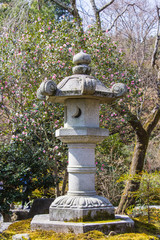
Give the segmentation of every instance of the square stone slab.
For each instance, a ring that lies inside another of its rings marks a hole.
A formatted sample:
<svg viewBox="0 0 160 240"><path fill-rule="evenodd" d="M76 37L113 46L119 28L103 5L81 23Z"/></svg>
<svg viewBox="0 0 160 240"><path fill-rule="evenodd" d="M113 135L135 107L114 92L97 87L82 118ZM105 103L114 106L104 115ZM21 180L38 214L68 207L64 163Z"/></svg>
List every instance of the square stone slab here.
<svg viewBox="0 0 160 240"><path fill-rule="evenodd" d="M134 225L134 221L127 216L125 215L115 215L116 220L110 221L90 222L72 222L54 221L50 221L49 218L49 214L46 214L42 215L36 215L33 219L31 223L31 229L34 230L39 230L37 229L46 230L52 230L56 232L65 232L63 233L71 232L76 234L83 233L94 230L97 230L102 232L106 234L108 234L112 231L116 231L114 232L119 233L129 232L133 229Z"/></svg>

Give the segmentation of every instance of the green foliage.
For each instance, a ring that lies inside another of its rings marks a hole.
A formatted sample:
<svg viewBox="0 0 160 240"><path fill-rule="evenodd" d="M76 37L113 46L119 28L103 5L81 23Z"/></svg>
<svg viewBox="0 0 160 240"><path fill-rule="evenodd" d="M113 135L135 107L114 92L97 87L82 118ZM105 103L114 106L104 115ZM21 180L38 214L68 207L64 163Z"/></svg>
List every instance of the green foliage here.
<svg viewBox="0 0 160 240"><path fill-rule="evenodd" d="M149 173L146 171L143 172L138 174L133 175L135 176L129 175L124 175L117 181L119 182L130 181L136 183L140 183L140 186L138 190L137 191L129 192L129 195L135 198L136 199L135 203L137 208L134 207L136 206L130 206L127 211L128 214L133 214L131 215L139 214L144 215L145 212L149 223L151 221L152 215L151 217L152 210L150 207L150 205L159 205L160 201L160 172L156 171L152 173ZM142 209L141 207L142 205Z"/></svg>
<svg viewBox="0 0 160 240"><path fill-rule="evenodd" d="M160 234L160 221L159 223L160 215L160 210L158 209L153 208L151 209L152 213L152 216L151 221L152 222L148 223L148 218L146 214L145 216L143 212L140 213L138 217L133 218L134 222L135 222L135 226L136 232L143 233L148 233L158 235Z"/></svg>
<svg viewBox="0 0 160 240"><path fill-rule="evenodd" d="M153 204L159 205L160 201L160 172L156 172L158 171L152 173L144 172L142 175L140 187L134 194L134 195L137 199L137 203L141 205L143 204L143 205L147 207L146 209L147 219L148 217L148 222L150 222L152 217L150 206L151 205L155 205ZM138 177L137 175L137 179L138 181Z"/></svg>
<svg viewBox="0 0 160 240"><path fill-rule="evenodd" d="M97 146L97 152L99 152L102 156L105 155L107 159L108 158L116 159L118 154L118 157L124 156L122 157L127 159L127 158L129 154L125 148L125 145L121 138L119 133L115 133L117 134L111 135L102 142L101 144ZM110 153L112 150L112 155L110 155Z"/></svg>
<svg viewBox="0 0 160 240"><path fill-rule="evenodd" d="M136 194L138 199L140 199L141 203L145 203L143 204L148 205L160 204L160 172L156 171L152 173L145 172L144 171L142 175L140 187Z"/></svg>
<svg viewBox="0 0 160 240"><path fill-rule="evenodd" d="M3 21L7 13L8 8L9 6L7 2L7 1L2 2L1 0L0 11L0 23L2 24Z"/></svg>
<svg viewBox="0 0 160 240"><path fill-rule="evenodd" d="M133 175L126 174L120 177L119 182L132 181L136 182L140 182L140 187L137 192L132 192L133 196L136 197L137 201L137 204L143 205L143 204L148 206L149 205L159 204L160 200L160 171L150 172L144 171L140 173L133 176Z"/></svg>
<svg viewBox="0 0 160 240"><path fill-rule="evenodd" d="M1 151L0 172L0 178L4 188L0 190L0 212L3 213L8 212L10 208L10 204L15 201L16 202L22 200L24 194L22 190L24 186L24 182L28 183L27 186L27 195L31 196L32 190L43 187L44 188L48 188L51 186L55 186L55 181L53 173L52 175L53 169L53 161L52 165L47 162L43 156L40 151L36 154L30 147L27 143L23 142L23 145L18 141L10 144L9 147L5 146Z"/></svg>
<svg viewBox="0 0 160 240"><path fill-rule="evenodd" d="M134 209L134 211L136 210L136 214L134 212L132 213L132 217L134 215L135 217L134 217L134 220L138 221L142 223L142 226L140 226L141 228L139 231L141 231L141 232L145 230L142 230L143 227L143 224L146 224L146 229L148 227L148 229L151 228L151 226L152 226L153 231L152 232L154 233L155 228L157 228L156 231L158 235L160 233L160 209L157 208L155 206L150 207L149 217L151 218L148 219L148 209L146 207L139 207L140 208ZM147 223L149 222L150 224L146 224ZM158 229L159 229L159 232L157 232ZM152 224L152 225L149 225Z"/></svg>
<svg viewBox="0 0 160 240"><path fill-rule="evenodd" d="M103 196L107 197L115 206L118 204L121 194L123 188L123 184L120 182L118 182L118 179L124 174L128 171L129 163L130 152L126 147L124 143L120 137L120 134L116 134L112 135L107 138L100 144L96 147L96 165L97 169L96 178L96 190L97 190L99 194L103 194Z"/></svg>

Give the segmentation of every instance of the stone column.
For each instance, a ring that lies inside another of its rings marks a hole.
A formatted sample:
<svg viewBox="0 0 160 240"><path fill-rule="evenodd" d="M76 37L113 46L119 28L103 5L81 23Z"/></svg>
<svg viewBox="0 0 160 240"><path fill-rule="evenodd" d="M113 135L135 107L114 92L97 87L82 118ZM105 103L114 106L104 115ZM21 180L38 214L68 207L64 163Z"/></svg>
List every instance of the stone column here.
<svg viewBox="0 0 160 240"><path fill-rule="evenodd" d="M68 182L69 186L68 187L69 189L67 194L69 195L78 196L91 196L96 195L95 186L95 173L96 169L95 164L95 144L83 143L74 143L68 145L69 149L69 158L68 173L69 173Z"/></svg>
<svg viewBox="0 0 160 240"><path fill-rule="evenodd" d="M93 137L90 138L88 133L87 135L87 130L95 129L95 128L99 129L99 101L91 99L67 99L66 104L65 112L66 110L64 128L68 129L71 133L75 129L75 133L71 138L67 141L69 149L69 163L68 168L69 178L69 186L68 195L88 195L88 196L96 194L95 189L95 170L96 172L95 163L95 141L93 141ZM76 131L78 131L78 135L77 136Z"/></svg>

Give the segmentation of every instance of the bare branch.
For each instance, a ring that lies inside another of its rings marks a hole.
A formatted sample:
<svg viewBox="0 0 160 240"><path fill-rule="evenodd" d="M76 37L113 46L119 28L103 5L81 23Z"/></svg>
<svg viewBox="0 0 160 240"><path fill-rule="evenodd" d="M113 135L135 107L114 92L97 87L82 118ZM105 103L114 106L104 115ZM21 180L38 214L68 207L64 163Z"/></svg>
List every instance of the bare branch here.
<svg viewBox="0 0 160 240"><path fill-rule="evenodd" d="M129 6L133 6L136 4L134 3L132 4L128 4L121 13L117 15L117 16L108 30L109 31L113 28L115 24L119 17L121 17L127 10Z"/></svg>
<svg viewBox="0 0 160 240"><path fill-rule="evenodd" d="M155 17L148 26L148 23L147 25L146 23L147 27L145 31L144 39L145 41L150 31L153 27L155 23Z"/></svg>
<svg viewBox="0 0 160 240"><path fill-rule="evenodd" d="M96 6L95 1L96 0L90 0L91 6L92 4L92 8L93 10L95 15L96 21L97 26L101 29L101 25L99 12Z"/></svg>
<svg viewBox="0 0 160 240"><path fill-rule="evenodd" d="M76 4L76 0L71 0L72 12L71 13L74 17L76 20L78 24L81 29L82 33L83 31L83 29L81 27L82 20L79 14Z"/></svg>
<svg viewBox="0 0 160 240"><path fill-rule="evenodd" d="M103 6L98 10L97 9L98 13L99 13L105 9L106 8L110 6L115 0L111 0L111 1Z"/></svg>
<svg viewBox="0 0 160 240"><path fill-rule="evenodd" d="M96 22L99 28L101 29L100 15L100 11L101 12L106 8L112 4L115 0L112 0L108 3L103 6L99 9L96 7L95 0L90 0L90 2L92 6L92 8L94 12L96 18Z"/></svg>

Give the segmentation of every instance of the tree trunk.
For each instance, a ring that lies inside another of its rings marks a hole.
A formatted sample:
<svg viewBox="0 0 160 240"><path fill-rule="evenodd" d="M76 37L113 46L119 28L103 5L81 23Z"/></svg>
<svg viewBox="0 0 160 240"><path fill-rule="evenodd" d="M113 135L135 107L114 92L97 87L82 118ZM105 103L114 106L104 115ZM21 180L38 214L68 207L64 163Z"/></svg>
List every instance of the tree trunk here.
<svg viewBox="0 0 160 240"><path fill-rule="evenodd" d="M65 193L67 183L68 177L68 173L66 168L65 170L63 182L62 189L62 195L66 194Z"/></svg>
<svg viewBox="0 0 160 240"><path fill-rule="evenodd" d="M71 0L70 3L71 6L67 5L64 1L60 0L50 0L55 3L61 7L66 10L71 14L72 14L74 18L75 18L78 25L82 30L82 20L79 14L76 4L76 0Z"/></svg>
<svg viewBox="0 0 160 240"><path fill-rule="evenodd" d="M55 166L53 173L55 178L55 186L56 184L55 189L55 193L56 197L60 196L59 182L58 175L58 171L56 163Z"/></svg>
<svg viewBox="0 0 160 240"><path fill-rule="evenodd" d="M96 0L90 0L91 6L92 4L92 9L93 9L96 21L96 24L99 29L101 29L101 25L100 14L96 6L95 1Z"/></svg>
<svg viewBox="0 0 160 240"><path fill-rule="evenodd" d="M137 174L141 173L143 169L146 151L148 146L149 138L150 137L146 134L143 139L140 139L138 136L137 138L134 152L130 169L130 176L134 178L134 175ZM139 179L139 181L132 179L126 182L125 188L121 197L121 199L117 210L115 211L119 214L121 213L123 214L127 208L135 203L135 196L133 196L133 193L137 191L139 189L140 181Z"/></svg>
<svg viewBox="0 0 160 240"><path fill-rule="evenodd" d="M75 0L71 0L72 12L72 14L76 20L76 21L78 24L78 25L81 29L82 31L82 20L80 16L76 5L76 1Z"/></svg>
<svg viewBox="0 0 160 240"><path fill-rule="evenodd" d="M41 0L37 0L38 5L38 9L40 12L41 8L41 3L42 5Z"/></svg>

